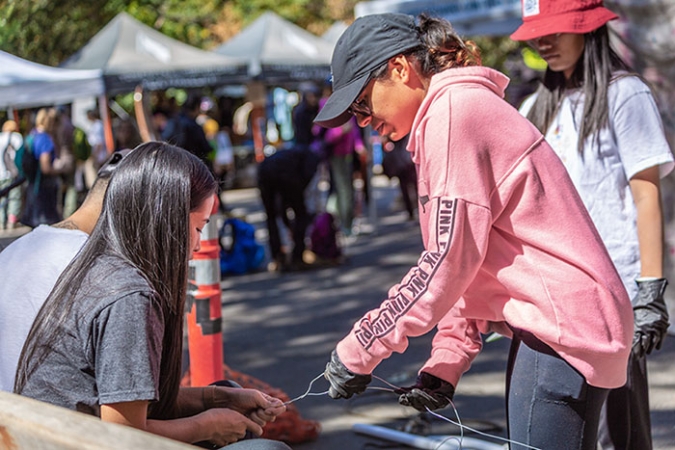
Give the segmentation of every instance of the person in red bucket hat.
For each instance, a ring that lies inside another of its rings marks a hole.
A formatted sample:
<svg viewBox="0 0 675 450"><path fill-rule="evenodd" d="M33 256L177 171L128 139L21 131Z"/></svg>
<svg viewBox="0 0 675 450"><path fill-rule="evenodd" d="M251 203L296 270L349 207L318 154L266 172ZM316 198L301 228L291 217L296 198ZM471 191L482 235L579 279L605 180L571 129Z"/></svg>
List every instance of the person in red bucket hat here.
<svg viewBox="0 0 675 450"><path fill-rule="evenodd" d="M663 275L663 217L660 201L660 179L673 169L673 158L665 138L661 121L650 89L620 58L610 46L607 22L617 18L600 0L554 1L550 0L525 0L523 4L523 24L510 36L516 40L526 40L549 63L540 87L521 107L521 112L536 125L559 156L568 171L602 238L631 298L634 311L634 336L626 385L610 391L601 415L599 439L603 449L652 449L646 363L646 355L659 348L666 334L669 319L663 296L667 283Z"/></svg>

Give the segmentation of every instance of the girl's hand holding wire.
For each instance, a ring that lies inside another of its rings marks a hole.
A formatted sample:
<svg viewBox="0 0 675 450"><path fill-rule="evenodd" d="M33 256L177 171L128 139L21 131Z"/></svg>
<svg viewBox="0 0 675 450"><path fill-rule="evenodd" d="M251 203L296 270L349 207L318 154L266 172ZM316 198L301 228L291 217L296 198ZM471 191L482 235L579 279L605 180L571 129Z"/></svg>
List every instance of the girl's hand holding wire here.
<svg viewBox="0 0 675 450"><path fill-rule="evenodd" d="M236 411L246 416L261 426L264 426L267 422L274 421L277 416L284 412L286 408L281 400L255 389L224 387L213 387L215 390L211 404L212 407L228 408Z"/></svg>
<svg viewBox="0 0 675 450"><path fill-rule="evenodd" d="M330 387L328 393L330 397L334 399L344 398L349 399L355 394L359 394L365 391L368 384L371 382L372 378L370 374L364 375L356 374L350 371L341 361L336 351L334 349L331 355L331 360L327 363L324 376L330 383Z"/></svg>
<svg viewBox="0 0 675 450"><path fill-rule="evenodd" d="M279 415L286 411L286 407L281 400L270 396L260 391L261 400L256 408L246 414L250 419L262 426L264 426L269 422L274 422Z"/></svg>
<svg viewBox="0 0 675 450"><path fill-rule="evenodd" d="M399 403L404 406L410 406L422 412L429 410L433 410L445 408L453 398L455 390L453 385L443 380L425 372L421 372L417 378L416 384L412 386L400 388L395 391L399 395Z"/></svg>

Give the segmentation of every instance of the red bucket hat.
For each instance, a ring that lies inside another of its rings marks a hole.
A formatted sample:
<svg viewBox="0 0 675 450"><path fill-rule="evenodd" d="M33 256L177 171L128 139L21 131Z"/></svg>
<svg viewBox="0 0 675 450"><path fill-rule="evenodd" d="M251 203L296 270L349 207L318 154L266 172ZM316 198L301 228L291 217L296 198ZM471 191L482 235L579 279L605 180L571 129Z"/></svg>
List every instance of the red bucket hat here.
<svg viewBox="0 0 675 450"><path fill-rule="evenodd" d="M522 11L523 23L511 36L512 40L523 41L558 33L567 33L584 34L592 31L600 27L609 21L619 17L603 6L603 0L522 0Z"/></svg>

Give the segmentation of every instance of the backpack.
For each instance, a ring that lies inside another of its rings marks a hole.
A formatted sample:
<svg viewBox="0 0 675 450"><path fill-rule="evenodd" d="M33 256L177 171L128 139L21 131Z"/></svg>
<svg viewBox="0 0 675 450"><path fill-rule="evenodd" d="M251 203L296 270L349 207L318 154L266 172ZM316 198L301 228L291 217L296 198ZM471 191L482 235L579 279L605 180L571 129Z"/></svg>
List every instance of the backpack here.
<svg viewBox="0 0 675 450"><path fill-rule="evenodd" d="M39 161L35 156L33 150L33 142L34 136L30 134L25 137L23 145L16 151L15 158L15 164L18 170L20 176L22 176L30 182L34 182L40 172L39 167Z"/></svg>
<svg viewBox="0 0 675 450"><path fill-rule="evenodd" d="M311 246L311 251L321 258L334 260L341 256L341 250L337 241L337 231L334 222L333 216L329 212L318 213L313 223L310 234Z"/></svg>
<svg viewBox="0 0 675 450"><path fill-rule="evenodd" d="M79 127L75 127L73 133L73 154L76 160L82 161L86 161L91 155L91 146L88 141L85 131Z"/></svg>
<svg viewBox="0 0 675 450"><path fill-rule="evenodd" d="M229 218L224 223L219 231L220 257L220 262L221 276L227 274L242 274L259 269L265 256L265 248L255 241L255 227L241 219L233 218ZM230 245L224 245L222 240L226 237L230 237Z"/></svg>

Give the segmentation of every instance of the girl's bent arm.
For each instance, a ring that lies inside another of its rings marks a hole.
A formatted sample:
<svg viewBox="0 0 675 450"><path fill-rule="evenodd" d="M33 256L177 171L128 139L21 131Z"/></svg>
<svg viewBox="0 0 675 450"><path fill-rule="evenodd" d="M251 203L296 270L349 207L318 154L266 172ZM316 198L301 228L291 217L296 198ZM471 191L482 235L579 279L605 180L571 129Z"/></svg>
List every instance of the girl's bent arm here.
<svg viewBox="0 0 675 450"><path fill-rule="evenodd" d="M136 401L104 405L101 406L101 420L129 426L158 435L187 443L193 443L203 441L210 441L219 446L227 445L242 439L248 430L257 435L262 435L262 427L246 417L235 411L223 408L215 408L190 417L168 420L159 420L147 419L148 401Z"/></svg>
<svg viewBox="0 0 675 450"><path fill-rule="evenodd" d="M637 173L630 181L630 185L637 211L637 224L641 269L640 276L661 278L663 274L663 222L660 195L659 166L654 166Z"/></svg>

